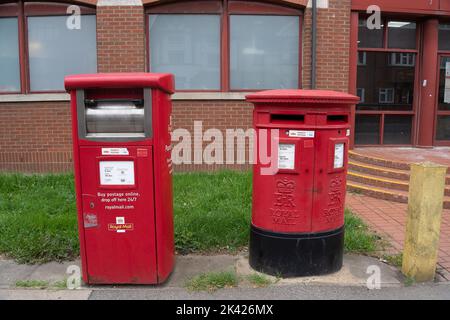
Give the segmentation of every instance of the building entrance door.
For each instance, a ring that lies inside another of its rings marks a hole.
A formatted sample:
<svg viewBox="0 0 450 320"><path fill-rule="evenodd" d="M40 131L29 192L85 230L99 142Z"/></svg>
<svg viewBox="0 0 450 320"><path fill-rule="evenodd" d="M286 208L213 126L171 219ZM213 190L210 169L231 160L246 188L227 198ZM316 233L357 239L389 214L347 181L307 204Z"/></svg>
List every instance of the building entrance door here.
<svg viewBox="0 0 450 320"><path fill-rule="evenodd" d="M439 64L438 77L439 75L439 84L437 98L436 110L435 133L435 145L444 146L450 146L450 54L446 55L440 55L439 58L440 63Z"/></svg>

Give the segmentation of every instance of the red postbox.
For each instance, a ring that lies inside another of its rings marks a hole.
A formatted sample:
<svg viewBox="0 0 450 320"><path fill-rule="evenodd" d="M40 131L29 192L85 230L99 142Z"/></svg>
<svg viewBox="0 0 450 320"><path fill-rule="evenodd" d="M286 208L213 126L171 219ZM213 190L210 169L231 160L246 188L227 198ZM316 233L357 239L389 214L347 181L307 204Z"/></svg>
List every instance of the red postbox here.
<svg viewBox="0 0 450 320"><path fill-rule="evenodd" d="M170 96L174 91L173 76L169 74L131 73L113 73L107 74L73 75L65 78L65 88L70 92L73 134L73 151L78 214L78 222L83 274L83 280L90 284L153 284L163 282L171 273L174 263L171 144L170 133L171 103Z"/></svg>
<svg viewBox="0 0 450 320"><path fill-rule="evenodd" d="M246 99L254 104L254 123L257 139L253 180L253 199L250 247L250 265L255 269L269 274L287 277L327 274L337 271L342 267L344 232L344 205L346 193L346 176L350 129L350 117L351 107L358 101L358 97L352 95L330 91L302 90L271 90L248 95ZM270 154L272 161L266 161L264 149Z"/></svg>

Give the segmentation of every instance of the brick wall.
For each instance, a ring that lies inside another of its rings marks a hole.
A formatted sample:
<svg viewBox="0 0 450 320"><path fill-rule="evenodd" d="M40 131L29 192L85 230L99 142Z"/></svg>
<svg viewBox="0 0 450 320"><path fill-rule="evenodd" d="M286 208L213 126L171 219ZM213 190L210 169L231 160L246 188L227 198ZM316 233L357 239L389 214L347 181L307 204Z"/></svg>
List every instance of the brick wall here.
<svg viewBox="0 0 450 320"><path fill-rule="evenodd" d="M34 102L32 103L0 103L0 171L7 171L38 172L55 172L72 170L71 121L69 103L65 102L50 102L40 103Z"/></svg>
<svg viewBox="0 0 450 320"><path fill-rule="evenodd" d="M349 70L350 28L351 0L329 0L329 8L326 9L322 8L318 9L317 24L317 59L316 88L334 90L348 92ZM311 84L311 28L312 20L311 9L305 9L303 36L303 88L310 88Z"/></svg>
<svg viewBox="0 0 450 320"><path fill-rule="evenodd" d="M97 6L97 44L98 66L98 72L141 72L145 71L145 24L143 6Z"/></svg>
<svg viewBox="0 0 450 320"><path fill-rule="evenodd" d="M191 133L193 146L194 132L194 121L202 121L202 126L203 132L211 128L219 129L222 133L225 146L226 129L241 129L246 130L252 127L252 105L243 101L173 101L173 125L174 129L181 128L187 129ZM249 169L250 165L214 165L200 164L184 165L173 166L176 171L204 170L211 171L215 170L219 168L224 169ZM247 143L245 153L248 162L248 145ZM204 148L208 142L202 144ZM237 151L235 147L234 154L236 155ZM227 153L224 150L224 159ZM194 159L192 155L191 159Z"/></svg>
<svg viewBox="0 0 450 320"><path fill-rule="evenodd" d="M69 102L23 102L21 103L0 103L0 171L52 172L72 170ZM105 6L97 6L97 36L98 72L129 72L146 70L145 14L142 6ZM348 81L349 39L350 27L350 8L351 0L329 0L329 9L319 9L318 18L318 41L317 88L347 91ZM193 132L193 121L203 121L203 132L209 128L218 128L225 134L226 128L241 128L245 130L251 127L251 106L244 101L207 101L174 101L173 108L174 129L185 128ZM303 88L310 88L311 25L311 10L306 8L303 32ZM215 170L219 166L202 164L204 165L183 165L175 167L175 171L200 170ZM230 165L221 167L245 169L250 166Z"/></svg>

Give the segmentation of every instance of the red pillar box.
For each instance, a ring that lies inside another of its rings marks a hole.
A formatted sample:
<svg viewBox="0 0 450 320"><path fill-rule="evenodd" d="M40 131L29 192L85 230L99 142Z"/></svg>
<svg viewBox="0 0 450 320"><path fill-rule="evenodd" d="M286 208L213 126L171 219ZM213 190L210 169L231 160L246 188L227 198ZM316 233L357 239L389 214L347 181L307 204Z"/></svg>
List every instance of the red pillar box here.
<svg viewBox="0 0 450 320"><path fill-rule="evenodd" d="M171 108L170 94L174 93L173 76L168 74L133 73L77 75L65 77L65 88L70 92L73 130L73 144L79 233L83 274L83 280L90 284L153 284L163 282L171 273L174 263L174 251L171 158L170 120Z"/></svg>
<svg viewBox="0 0 450 320"><path fill-rule="evenodd" d="M254 104L254 126L257 136L257 141L254 158L256 162L253 174L253 201L250 246L250 265L256 270L273 275L279 275L284 277L318 275L337 272L342 267L344 236L344 205L346 193L346 177L350 129L350 119L351 107L360 99L352 95L330 91L298 90L272 90L249 95L246 99ZM271 155L271 162L266 156Z"/></svg>

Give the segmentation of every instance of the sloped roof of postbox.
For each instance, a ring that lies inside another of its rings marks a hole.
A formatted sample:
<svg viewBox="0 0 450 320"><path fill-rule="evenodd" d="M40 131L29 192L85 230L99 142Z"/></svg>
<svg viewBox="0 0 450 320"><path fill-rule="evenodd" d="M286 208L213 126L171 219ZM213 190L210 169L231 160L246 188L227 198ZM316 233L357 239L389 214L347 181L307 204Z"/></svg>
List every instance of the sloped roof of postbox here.
<svg viewBox="0 0 450 320"><path fill-rule="evenodd" d="M269 90L247 95L246 100L250 102L257 103L299 103L324 104L355 104L359 101L359 97L346 93L327 90L314 90L292 89L281 89L279 90Z"/></svg>
<svg viewBox="0 0 450 320"><path fill-rule="evenodd" d="M87 74L83 74L66 76L64 81L65 87L67 91L76 89L109 88L157 88L170 94L174 93L174 80L173 75L164 73L146 73L142 72L140 73L107 73Z"/></svg>

